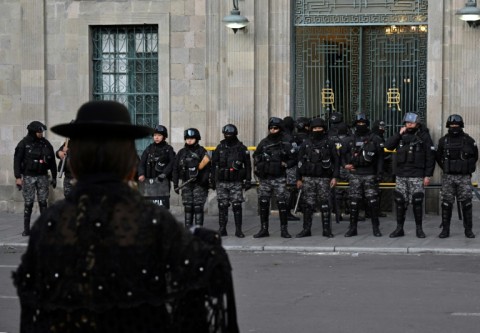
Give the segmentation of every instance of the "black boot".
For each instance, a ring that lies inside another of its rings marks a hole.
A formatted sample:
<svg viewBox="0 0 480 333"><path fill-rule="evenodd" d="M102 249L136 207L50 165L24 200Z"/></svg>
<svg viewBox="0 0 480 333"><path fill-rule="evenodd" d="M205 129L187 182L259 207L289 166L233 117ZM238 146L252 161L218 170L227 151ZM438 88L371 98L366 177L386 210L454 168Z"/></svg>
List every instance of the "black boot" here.
<svg viewBox="0 0 480 333"><path fill-rule="evenodd" d="M30 221L33 208L33 203L29 204L25 204L24 207L24 231L22 232L22 236L29 236L30 234Z"/></svg>
<svg viewBox="0 0 480 333"><path fill-rule="evenodd" d="M423 219L423 204L424 194L422 193L414 193L412 196L413 213L414 215L416 227L416 234L417 238L425 238L426 236L424 232L422 227Z"/></svg>
<svg viewBox="0 0 480 333"><path fill-rule="evenodd" d="M380 237L383 235L380 231L380 221L378 217L378 214L380 210L380 205L379 205L377 197L370 197L368 198L367 199L367 210L370 211L370 218L372 221L372 225L373 235L376 237Z"/></svg>
<svg viewBox="0 0 480 333"><path fill-rule="evenodd" d="M303 209L303 230L294 237L299 238L307 237L311 236L311 229L312 223L313 209L309 205L305 205Z"/></svg>
<svg viewBox="0 0 480 333"><path fill-rule="evenodd" d="M472 230L473 225L472 212L472 203L471 199L467 199L469 200L462 201L461 203L463 218L464 219L465 237L470 238L475 238L475 235Z"/></svg>
<svg viewBox="0 0 480 333"><path fill-rule="evenodd" d="M184 207L185 217L185 228L188 229L192 226L193 222L193 206L190 206L188 205Z"/></svg>
<svg viewBox="0 0 480 333"><path fill-rule="evenodd" d="M257 238L269 237L269 233L268 229L269 225L269 198L267 197L260 197L259 200L259 205L261 228L259 232L252 237Z"/></svg>
<svg viewBox="0 0 480 333"><path fill-rule="evenodd" d="M332 232L331 221L331 214L330 207L328 201L327 202L323 202L321 205L322 227L323 230L322 233L323 236L329 238L333 238L334 236Z"/></svg>
<svg viewBox="0 0 480 333"><path fill-rule="evenodd" d="M403 237L404 235L404 230L403 228L405 220L406 210L406 206L405 201L402 194L399 192L395 190L394 193L394 197L396 208L396 213L397 225L396 229L388 236L391 238Z"/></svg>
<svg viewBox="0 0 480 333"><path fill-rule="evenodd" d="M284 238L289 238L293 237L288 233L288 220L287 207L285 202L279 201L278 204L280 223L281 237Z"/></svg>
<svg viewBox="0 0 480 333"><path fill-rule="evenodd" d="M358 200L351 200L350 203L350 223L349 228L345 234L344 236L347 237L357 236L357 229L359 209L358 204Z"/></svg>
<svg viewBox="0 0 480 333"><path fill-rule="evenodd" d="M234 203L233 204L233 210L235 225L236 229L235 234L236 237L240 238L244 238L245 236L242 231L242 205L240 202L236 202Z"/></svg>
<svg viewBox="0 0 480 333"><path fill-rule="evenodd" d="M229 205L228 202L220 202L218 203L219 215L219 228L218 233L219 231L220 236L227 236L226 226L228 221L228 209Z"/></svg>
<svg viewBox="0 0 480 333"><path fill-rule="evenodd" d="M450 227L452 212L453 204L446 202L442 202L442 222L441 227L442 225L442 230L440 234L439 233L439 238L448 238L450 234Z"/></svg>
<svg viewBox="0 0 480 333"><path fill-rule="evenodd" d="M204 222L204 213L203 206L202 206L196 205L198 206L194 206L195 220L195 225L200 227L203 226Z"/></svg>

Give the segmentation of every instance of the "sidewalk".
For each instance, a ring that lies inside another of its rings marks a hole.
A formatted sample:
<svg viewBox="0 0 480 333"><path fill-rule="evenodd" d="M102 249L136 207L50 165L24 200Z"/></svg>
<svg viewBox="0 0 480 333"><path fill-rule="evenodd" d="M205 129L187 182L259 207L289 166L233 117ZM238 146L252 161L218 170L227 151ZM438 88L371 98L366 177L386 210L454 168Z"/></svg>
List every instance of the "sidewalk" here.
<svg viewBox="0 0 480 333"><path fill-rule="evenodd" d="M246 236L242 239L234 236L234 228L233 215L230 213L227 229L229 236L222 238L224 246L227 250L256 251L305 252L344 253L373 253L386 254L390 253L407 254L433 253L440 254L480 254L480 226L477 221L480 214L480 202L474 201L474 215L473 230L478 238L468 239L464 236L462 222L458 220L456 209L453 213L450 238L438 239L440 220L440 216L427 215L424 220L424 230L427 236L425 239L418 239L415 235L415 222L407 218L405 225L406 236L394 239L387 237L396 227L395 215L391 214L379 220L383 237L373 237L370 219L359 223L358 236L347 238L343 236L348 226L348 221L343 221L336 225L334 218L332 225L335 237L329 239L322 236L320 216L315 216L312 230L313 236L299 239L294 238L288 239L281 238L278 215L273 211L270 221L270 237L254 239L252 235L259 231L259 217L255 215L244 215L244 225L243 230ZM27 245L28 237L22 237L21 233L23 229L23 214L16 214L0 212L0 247L23 247ZM205 214L205 227L218 230L218 216ZM289 232L293 236L302 230L302 221L289 222ZM177 214L177 219L183 223L183 216ZM37 216L32 216L33 221Z"/></svg>

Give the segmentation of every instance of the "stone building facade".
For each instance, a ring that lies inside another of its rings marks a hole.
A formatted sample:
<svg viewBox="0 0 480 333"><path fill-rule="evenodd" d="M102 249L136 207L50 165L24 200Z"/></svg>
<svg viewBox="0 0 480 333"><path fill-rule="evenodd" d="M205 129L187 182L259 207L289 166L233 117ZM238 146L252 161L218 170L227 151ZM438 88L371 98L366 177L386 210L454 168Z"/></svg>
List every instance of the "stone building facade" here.
<svg viewBox="0 0 480 333"><path fill-rule="evenodd" d="M460 113L465 117L466 131L480 141L480 59L478 52L480 41L480 28L472 28L455 16L455 12L464 6L464 0L396 0L330 1L327 9L323 0L238 0L240 11L250 22L246 29L234 33L223 25L222 19L233 7L229 0L0 0L0 211L20 211L24 205L21 194L14 189L13 154L16 143L26 134L26 125L33 120L43 121L50 127L55 124L70 121L81 104L94 96L95 77L102 77L93 65L94 52L92 38L94 30L106 26L154 26L157 30L157 87L154 119L170 130L169 142L178 150L183 145L183 130L194 126L202 132L202 145L214 147L221 138L221 127L230 121L238 126L241 139L247 146L255 146L266 134L268 116L300 116L298 96L298 31L303 26L348 27L357 26L391 26L402 23L402 15L417 11L423 15L417 24L427 26L424 100L425 118L435 142L445 133L445 121L450 113ZM331 23L320 21L299 22L298 17L308 12L315 16L330 15ZM63 139L47 131L46 136L57 149ZM433 211L438 204L438 192L428 196ZM62 197L61 188L52 193L52 200ZM366 14L373 14L367 22L359 19ZM365 50L354 51L360 57ZM380 19L387 13L391 19Z"/></svg>

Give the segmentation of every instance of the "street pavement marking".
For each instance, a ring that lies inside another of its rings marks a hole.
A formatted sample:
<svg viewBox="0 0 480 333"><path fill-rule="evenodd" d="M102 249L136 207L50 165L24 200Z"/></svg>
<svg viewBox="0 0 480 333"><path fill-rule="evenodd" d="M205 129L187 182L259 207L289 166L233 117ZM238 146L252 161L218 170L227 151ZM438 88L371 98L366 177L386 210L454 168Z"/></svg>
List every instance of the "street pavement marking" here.
<svg viewBox="0 0 480 333"><path fill-rule="evenodd" d="M17 265L0 265L0 268L16 268L19 266ZM0 333L2 333L1 331Z"/></svg>
<svg viewBox="0 0 480 333"><path fill-rule="evenodd" d="M18 296L6 296L0 295L0 299L18 299ZM1 331L0 333L2 333Z"/></svg>
<svg viewBox="0 0 480 333"><path fill-rule="evenodd" d="M455 316L471 316L480 317L480 313L469 313L463 312L459 312L457 313L453 313L450 315Z"/></svg>

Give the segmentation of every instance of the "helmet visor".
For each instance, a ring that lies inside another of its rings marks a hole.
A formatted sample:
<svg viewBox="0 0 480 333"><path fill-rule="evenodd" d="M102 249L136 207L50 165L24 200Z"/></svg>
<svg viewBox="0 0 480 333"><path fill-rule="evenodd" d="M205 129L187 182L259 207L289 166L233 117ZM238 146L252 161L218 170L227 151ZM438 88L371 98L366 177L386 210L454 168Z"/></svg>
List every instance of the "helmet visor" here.
<svg viewBox="0 0 480 333"><path fill-rule="evenodd" d="M191 129L189 129L185 131L185 136L188 137L195 137L196 135L195 131Z"/></svg>
<svg viewBox="0 0 480 333"><path fill-rule="evenodd" d="M413 113L406 113L404 118L404 122L417 123L418 121L418 115Z"/></svg>
<svg viewBox="0 0 480 333"><path fill-rule="evenodd" d="M457 115L450 115L448 119L449 122L454 123L459 123L463 122L463 118L462 120L461 116Z"/></svg>

